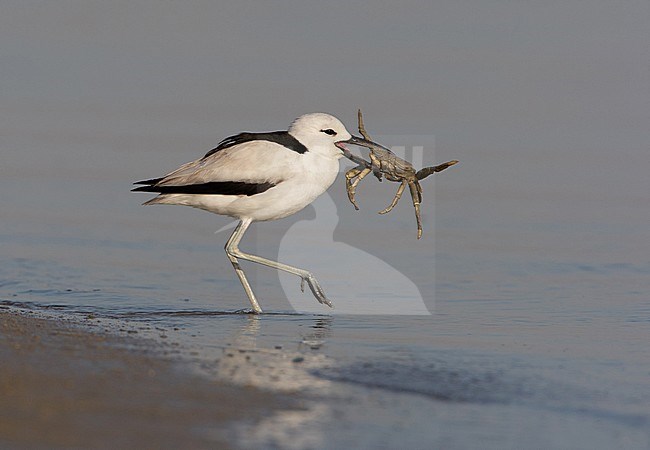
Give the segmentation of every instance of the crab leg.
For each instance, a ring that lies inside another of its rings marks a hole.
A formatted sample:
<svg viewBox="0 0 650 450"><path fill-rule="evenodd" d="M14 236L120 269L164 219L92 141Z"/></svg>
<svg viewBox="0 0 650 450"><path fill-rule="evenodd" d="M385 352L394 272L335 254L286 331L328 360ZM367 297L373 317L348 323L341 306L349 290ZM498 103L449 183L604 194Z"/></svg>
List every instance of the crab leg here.
<svg viewBox="0 0 650 450"><path fill-rule="evenodd" d="M417 224L418 231L417 232L417 238L420 239L422 235L422 226L420 214L421 192L421 187L417 181L410 181L408 182L412 198Z"/></svg>
<svg viewBox="0 0 650 450"><path fill-rule="evenodd" d="M349 199L357 211L359 208L355 201L355 197L356 187L362 179L369 174L373 170L370 168L360 168L363 166L358 166L347 171L345 175L346 181L346 188Z"/></svg>
<svg viewBox="0 0 650 450"><path fill-rule="evenodd" d="M402 195L403 191L404 191L407 184L407 180L403 180L405 181L402 181L391 203L388 207L381 211L379 211L379 214L385 214L391 211L398 202Z"/></svg>
<svg viewBox="0 0 650 450"><path fill-rule="evenodd" d="M434 173L440 172L458 163L458 160L452 160L445 163L436 166L430 167L426 167L417 172L416 176L419 181L425 178Z"/></svg>

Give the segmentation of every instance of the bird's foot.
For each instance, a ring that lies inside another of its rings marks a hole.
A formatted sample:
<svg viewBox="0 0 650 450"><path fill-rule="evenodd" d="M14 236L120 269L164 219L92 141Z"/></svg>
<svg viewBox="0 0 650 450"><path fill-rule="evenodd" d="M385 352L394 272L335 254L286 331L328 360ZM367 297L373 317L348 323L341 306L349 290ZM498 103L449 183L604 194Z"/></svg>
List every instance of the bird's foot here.
<svg viewBox="0 0 650 450"><path fill-rule="evenodd" d="M231 313L236 314L248 314L255 315L260 314L263 312L260 310L258 311L252 308L246 308L242 309L236 310Z"/></svg>
<svg viewBox="0 0 650 450"><path fill-rule="evenodd" d="M316 298L319 303L329 306L330 308L334 308L332 302L326 298L325 294L318 281L311 273L301 277L301 291L304 292L305 280L313 294Z"/></svg>

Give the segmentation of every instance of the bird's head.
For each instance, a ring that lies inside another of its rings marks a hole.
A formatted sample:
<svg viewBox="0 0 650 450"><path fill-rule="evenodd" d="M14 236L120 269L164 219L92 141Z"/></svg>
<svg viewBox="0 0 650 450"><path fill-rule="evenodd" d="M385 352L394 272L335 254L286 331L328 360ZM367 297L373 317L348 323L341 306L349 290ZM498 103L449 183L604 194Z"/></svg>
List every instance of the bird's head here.
<svg viewBox="0 0 650 450"><path fill-rule="evenodd" d="M345 143L356 145L361 145L367 147L376 144L359 137L351 135L340 120L333 116L325 113L310 113L298 117L291 125L288 132L297 139L311 151L322 152L327 152L341 157Z"/></svg>

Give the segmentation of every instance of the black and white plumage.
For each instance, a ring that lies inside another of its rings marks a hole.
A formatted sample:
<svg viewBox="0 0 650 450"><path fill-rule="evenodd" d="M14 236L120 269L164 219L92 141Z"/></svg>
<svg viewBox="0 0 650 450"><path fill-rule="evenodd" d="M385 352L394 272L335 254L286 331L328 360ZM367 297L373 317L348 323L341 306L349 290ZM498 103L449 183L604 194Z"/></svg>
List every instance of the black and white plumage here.
<svg viewBox="0 0 650 450"><path fill-rule="evenodd" d="M301 278L301 288L306 281L319 303L332 306L315 277L308 271L240 251L238 245L243 235L252 222L280 219L296 213L311 203L331 186L339 171L339 160L343 155L349 156L345 143L367 146L375 144L351 135L337 118L325 113L310 113L297 118L286 131L262 133L242 133L227 138L201 158L185 164L163 177L137 182L141 186L132 190L159 193L144 205L163 204L186 205L222 215L231 216L241 221L226 244L226 252L248 296L254 313L263 312L238 261L243 259L295 274Z"/></svg>

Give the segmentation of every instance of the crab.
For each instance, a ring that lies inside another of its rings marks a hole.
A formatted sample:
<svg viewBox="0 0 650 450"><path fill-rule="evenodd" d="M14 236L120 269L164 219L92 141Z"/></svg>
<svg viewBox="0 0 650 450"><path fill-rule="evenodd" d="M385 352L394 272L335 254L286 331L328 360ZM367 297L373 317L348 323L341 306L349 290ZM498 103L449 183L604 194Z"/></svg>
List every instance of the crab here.
<svg viewBox="0 0 650 450"><path fill-rule="evenodd" d="M422 189L419 181L434 173L440 172L458 163L456 159L436 166L428 167L416 171L410 162L400 158L387 148L379 145L368 146L370 162L355 156L348 152L344 152L347 158L359 165L347 171L345 175L348 198L355 208L359 209L355 199L356 186L371 172L381 181L383 175L387 180L401 183L391 203L378 214L386 214L394 208L400 199L407 185L410 191L417 221L417 238L420 239L422 235L422 226L420 214L420 205L422 201ZM365 130L362 113L359 108L358 113L358 130L367 141L371 141L369 134Z"/></svg>

